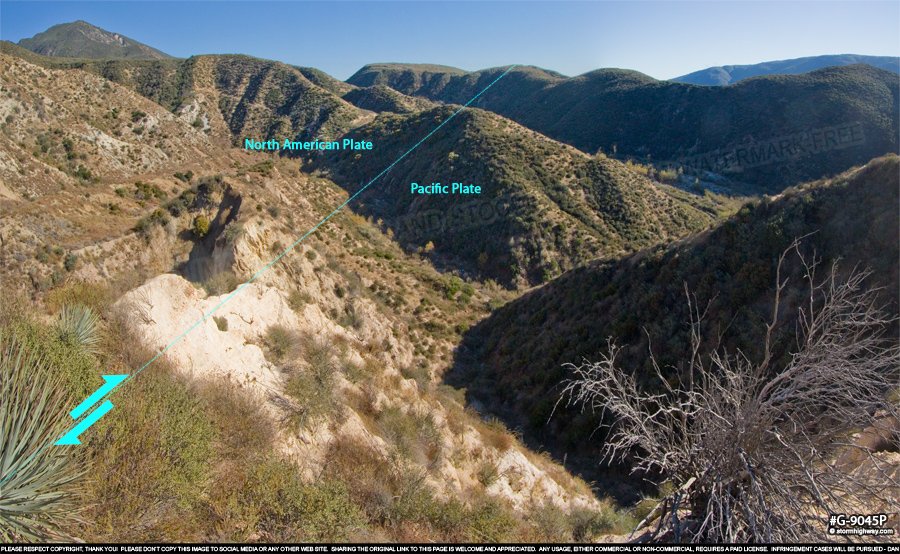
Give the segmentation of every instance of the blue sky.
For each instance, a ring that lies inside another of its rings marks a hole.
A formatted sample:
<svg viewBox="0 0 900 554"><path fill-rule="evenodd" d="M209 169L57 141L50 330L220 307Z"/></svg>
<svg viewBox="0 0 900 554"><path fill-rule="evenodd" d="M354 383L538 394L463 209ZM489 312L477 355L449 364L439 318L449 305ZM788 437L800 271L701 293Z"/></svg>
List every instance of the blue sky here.
<svg viewBox="0 0 900 554"><path fill-rule="evenodd" d="M3 0L0 4L0 37L14 42L33 35L54 24L80 19L128 36L180 58L203 53L242 53L321 69L344 80L364 64L375 62L438 63L472 70L514 63L536 65L572 76L601 67L632 68L662 80L714 65L741 64L822 54L900 55L900 2L822 1L787 2L743 1L695 2L684 1L578 2L427 2L285 2L174 2L170 1L148 2L18 2Z"/></svg>

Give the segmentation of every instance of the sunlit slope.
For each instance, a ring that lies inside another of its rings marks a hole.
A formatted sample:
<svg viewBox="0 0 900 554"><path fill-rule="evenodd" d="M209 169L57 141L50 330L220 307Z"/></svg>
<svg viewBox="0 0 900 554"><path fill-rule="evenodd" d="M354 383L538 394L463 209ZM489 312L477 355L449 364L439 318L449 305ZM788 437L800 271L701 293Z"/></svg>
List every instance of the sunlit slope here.
<svg viewBox="0 0 900 554"><path fill-rule="evenodd" d="M41 57L6 42L2 44L3 51L48 68L81 69L131 89L177 114L188 114L194 127L238 145L246 138L265 140L270 138L329 139L341 136L350 128L370 118L370 113L359 109L339 97L352 86L341 83L314 69L293 67L283 63L240 55L201 55L182 60L94 60Z"/></svg>
<svg viewBox="0 0 900 554"><path fill-rule="evenodd" d="M462 332L512 293L438 272L428 260L406 252L374 222L344 209L275 264L271 260L345 201L348 193L327 178L302 171L299 160L234 149L212 119L196 124L197 111L172 111L122 86L84 70L43 67L3 55L0 62L0 185L0 337L16 341L50 365L52 380L39 384L71 408L102 384L101 374L133 374L117 395L116 408L82 435L84 476L57 522L62 536L91 542L190 541L551 541L585 540L627 527L630 519L546 457L527 449L498 422L486 422L466 408L462 393L439 382ZM75 339L62 313L89 313ZM238 285L256 273L254 282L232 295Z"/></svg>
<svg viewBox="0 0 900 554"><path fill-rule="evenodd" d="M382 220L404 246L434 253L435 259L461 268L466 272L508 283L540 283L586 259L622 253L680 236L706 226L714 217L690 205L677 191L652 182L615 161L600 156L592 157L488 112L471 108L457 115L362 194L357 210ZM322 156L318 163L333 174L335 181L354 193L453 113L456 108L445 107L405 116L384 115L351 133L352 138L371 141L375 149L364 154L344 152ZM430 186L431 182L473 184L481 187L481 194L415 194L410 190L413 182Z"/></svg>

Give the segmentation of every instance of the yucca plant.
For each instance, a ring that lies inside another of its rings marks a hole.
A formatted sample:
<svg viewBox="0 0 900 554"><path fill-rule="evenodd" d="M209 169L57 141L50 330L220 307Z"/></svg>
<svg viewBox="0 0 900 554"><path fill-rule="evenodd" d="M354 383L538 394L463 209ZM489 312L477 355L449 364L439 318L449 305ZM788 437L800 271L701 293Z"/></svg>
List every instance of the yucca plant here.
<svg viewBox="0 0 900 554"><path fill-rule="evenodd" d="M89 353L94 354L98 352L101 339L100 322L97 315L91 308L78 304L67 304L62 307L57 324L60 339L67 343L78 347Z"/></svg>
<svg viewBox="0 0 900 554"><path fill-rule="evenodd" d="M0 542L23 541L39 541L67 537L63 528L75 518L73 499L82 469L78 461L65 447L52 446L54 442L65 433L69 424L67 396L58 379L44 361L24 347L16 340L0 336Z"/></svg>

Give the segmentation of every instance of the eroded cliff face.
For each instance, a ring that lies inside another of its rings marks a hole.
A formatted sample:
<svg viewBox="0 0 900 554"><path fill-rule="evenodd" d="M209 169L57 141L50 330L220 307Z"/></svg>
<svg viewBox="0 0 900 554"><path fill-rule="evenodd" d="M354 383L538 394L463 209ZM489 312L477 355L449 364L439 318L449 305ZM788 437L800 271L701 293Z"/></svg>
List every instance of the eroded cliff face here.
<svg viewBox="0 0 900 554"><path fill-rule="evenodd" d="M484 423L454 400L439 397L430 371L414 379L407 370L414 362L414 346L404 329L403 317L362 294L340 297L340 291L353 289L345 276L303 253L316 250L301 246L286 267L270 270L251 283L221 294L208 294L201 286L173 273L156 276L124 295L115 305L132 316L134 330L154 352L164 351L169 362L189 378L223 380L250 393L262 405L271 425L277 428L279 449L310 478L320 474L331 444L340 440L363 441L384 456L402 455L427 475L427 483L443 496L465 498L481 488L521 509L547 503L566 509L600 507L587 488L546 459L532 455L510 435L498 441L495 429L483 434ZM216 246L209 255L208 264L237 275L251 275L271 258L271 244L288 239L270 224L248 222L235 242ZM296 423L291 415L305 410L311 401L292 392L292 376L323 371L333 372L333 382L318 394L333 395L340 409ZM423 452L402 443L407 440L383 423L384 414L428 421L429 432ZM274 352L273 330L286 331L294 342L283 352ZM333 314L345 315L347 306L352 306L353 324ZM376 281L364 277L362 287L370 287ZM173 341L187 329L191 329L181 340ZM297 296L306 300L298 306Z"/></svg>

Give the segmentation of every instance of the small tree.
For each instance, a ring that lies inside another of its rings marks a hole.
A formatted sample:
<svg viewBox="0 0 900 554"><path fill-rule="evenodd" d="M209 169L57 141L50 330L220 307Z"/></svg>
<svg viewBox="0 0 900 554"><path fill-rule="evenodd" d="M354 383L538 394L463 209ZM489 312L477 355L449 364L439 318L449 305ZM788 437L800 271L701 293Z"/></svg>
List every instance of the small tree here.
<svg viewBox="0 0 900 554"><path fill-rule="evenodd" d="M205 237L208 233L210 224L209 220L206 216L201 214L195 217L193 221L193 233L199 238Z"/></svg>
<svg viewBox="0 0 900 554"><path fill-rule="evenodd" d="M615 365L619 349L610 338L608 352L599 362L568 365L575 374L563 391L569 402L606 414L613 420L604 450L607 460L632 460L633 470L664 476L676 491L657 506L639 527L659 517L658 534L665 527L671 540L730 542L784 542L822 540L828 513L856 513L879 504L890 505L892 496L900 494L900 485L888 466L863 445L852 440L854 433L867 429L887 434L897 425L898 405L888 397L900 387L897 340L883 334L897 319L886 316L876 303L876 291L864 287L869 271L855 271L841 283L833 266L826 280L815 281L816 262L802 258L797 240L780 256L771 318L761 339L763 358L754 364L742 352L726 352L719 348L703 356L700 324L704 317L689 293L692 353L685 372L665 376L650 352L657 387L641 387L633 376ZM799 310L794 351L779 365L772 346L787 280L782 278L782 265L790 251L796 252L806 270L806 295ZM864 472L846 464L848 451L867 466Z"/></svg>

